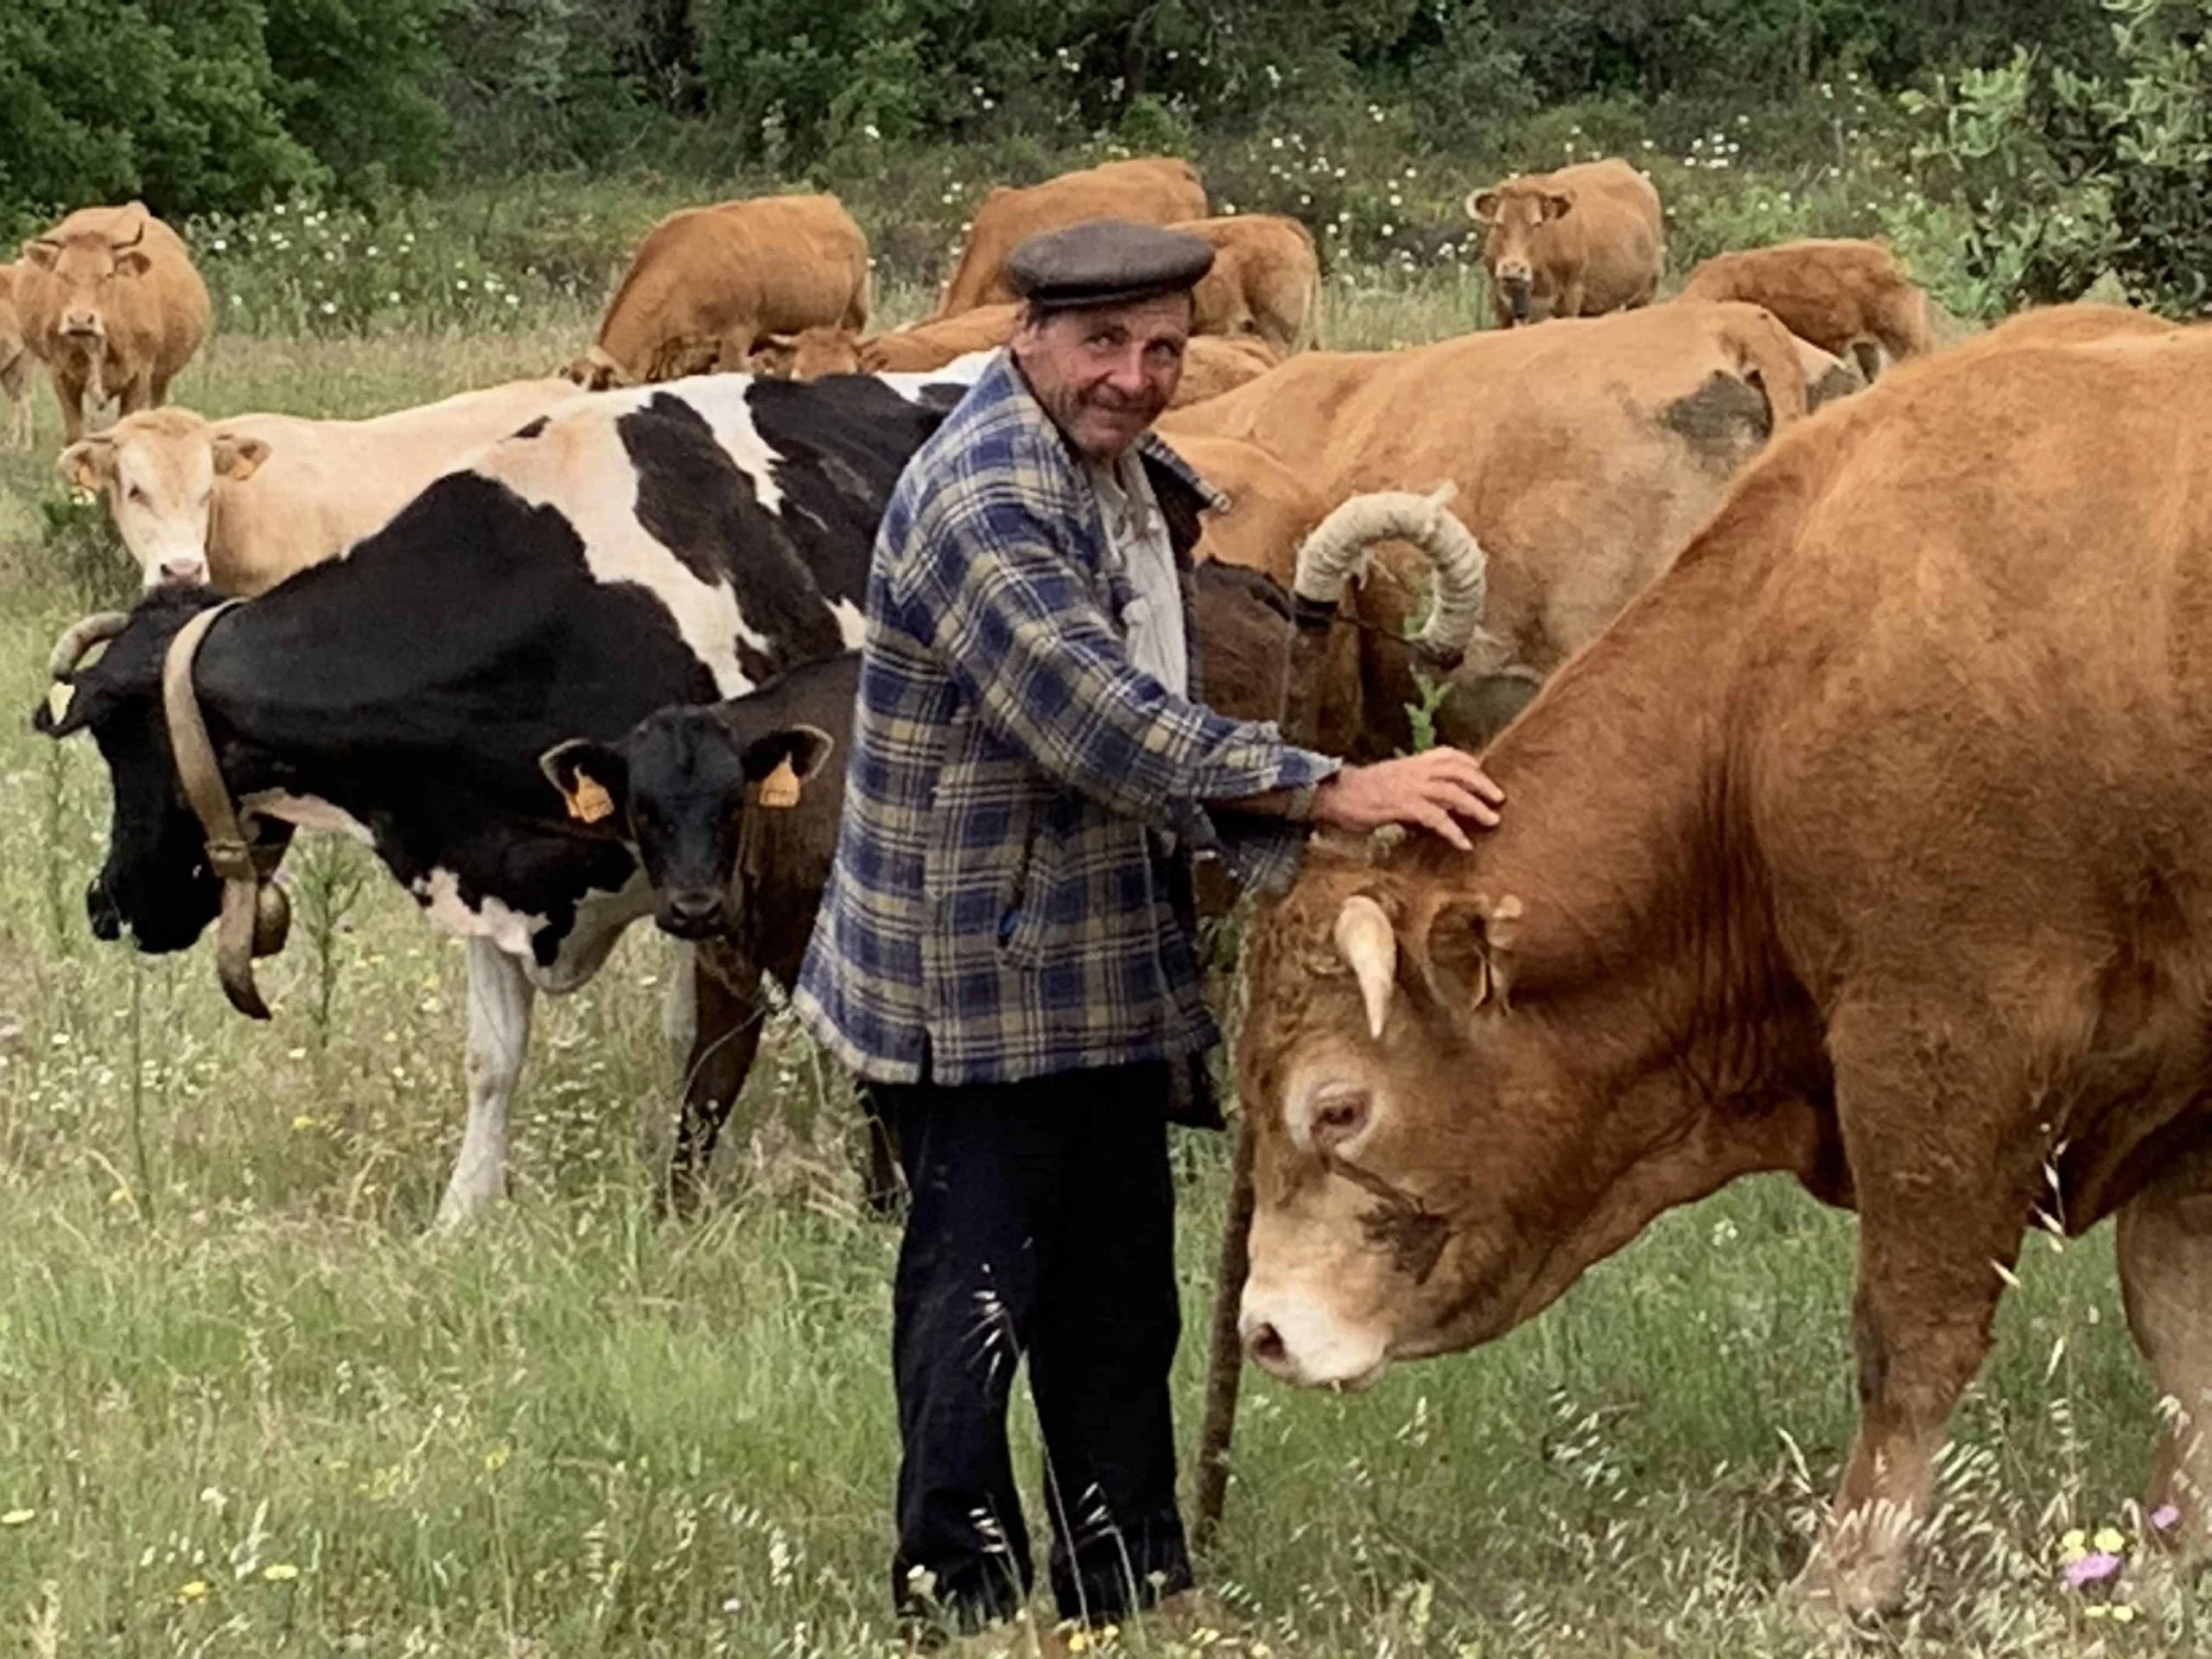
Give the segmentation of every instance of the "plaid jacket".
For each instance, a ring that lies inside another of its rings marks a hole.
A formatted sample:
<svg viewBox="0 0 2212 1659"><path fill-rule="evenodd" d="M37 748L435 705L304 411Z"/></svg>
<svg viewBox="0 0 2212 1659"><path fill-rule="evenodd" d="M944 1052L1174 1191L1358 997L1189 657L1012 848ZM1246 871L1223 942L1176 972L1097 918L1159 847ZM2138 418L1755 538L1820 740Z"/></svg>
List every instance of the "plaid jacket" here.
<svg viewBox="0 0 2212 1659"><path fill-rule="evenodd" d="M1176 899L1191 852L1218 849L1249 882L1281 886L1296 868L1312 788L1339 762L1283 743L1272 726L1230 721L1174 696L1127 660L1120 619L1133 594L1109 562L1095 497L1070 449L1009 359L1001 355L905 469L882 523L869 576L862 668L838 847L793 1001L807 1027L861 1077L886 1082L992 1083L1198 1052L1218 1039L1201 999L1196 951ZM1170 449L1147 434L1141 452L1177 550L1196 697L1200 695L1189 562L1200 507L1218 499ZM1200 804L1280 790L1295 791L1292 817L1213 817Z"/></svg>

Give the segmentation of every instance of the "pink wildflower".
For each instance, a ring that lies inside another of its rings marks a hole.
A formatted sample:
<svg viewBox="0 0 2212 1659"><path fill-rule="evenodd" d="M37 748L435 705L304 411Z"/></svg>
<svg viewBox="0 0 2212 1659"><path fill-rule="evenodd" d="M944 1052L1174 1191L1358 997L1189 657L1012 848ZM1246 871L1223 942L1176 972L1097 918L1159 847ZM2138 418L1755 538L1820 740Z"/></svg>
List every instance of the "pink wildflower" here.
<svg viewBox="0 0 2212 1659"><path fill-rule="evenodd" d="M2065 1567L2063 1574L2066 1584L2071 1588L2081 1589L2090 1584L2109 1579L2120 1571L2122 1565L2121 1557L2111 1553L2100 1550L2088 1553Z"/></svg>

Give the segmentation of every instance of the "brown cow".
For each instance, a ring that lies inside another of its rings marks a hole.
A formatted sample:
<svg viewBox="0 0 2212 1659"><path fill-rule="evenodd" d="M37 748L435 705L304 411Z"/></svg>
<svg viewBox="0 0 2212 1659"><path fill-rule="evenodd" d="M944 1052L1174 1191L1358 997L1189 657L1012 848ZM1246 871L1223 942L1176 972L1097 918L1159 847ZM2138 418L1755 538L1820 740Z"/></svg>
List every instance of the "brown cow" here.
<svg viewBox="0 0 2212 1659"><path fill-rule="evenodd" d="M654 382L721 369L742 370L765 337L829 323L858 330L867 321L869 283L867 238L836 197L821 194L764 197L680 210L662 219L643 239L602 318L594 346L562 372L588 390Z"/></svg>
<svg viewBox="0 0 2212 1659"><path fill-rule="evenodd" d="M1380 758L1395 752L1409 741L1404 703L1418 696L1414 675L1423 665L1403 645L1404 625L1418 608L1420 594L1433 563L1401 544L1387 544L1365 575L1350 587L1342 601L1349 625L1332 632L1323 677L1326 689L1314 702L1312 728L1302 739L1327 753ZM1215 563L1263 574L1285 594L1297 585L1300 552L1328 514L1332 502L1257 445L1243 440L1175 433L1168 438L1173 448L1230 505L1202 514L1202 535L1192 554L1202 569ZM1229 696L1237 708L1265 707L1268 713L1238 717L1281 719L1283 692L1250 684L1262 618L1233 621L1232 590L1201 591L1200 602L1216 612L1215 631L1234 643L1225 647L1239 666L1217 670L1213 634L1206 635L1207 692Z"/></svg>
<svg viewBox="0 0 2212 1659"><path fill-rule="evenodd" d="M1471 689L1501 673L1524 688L1593 635L1671 559L1718 503L1734 473L1778 429L1802 418L1807 404L1800 343L1757 307L1664 306L1534 330L1487 331L1399 353L1302 353L1246 387L1163 417L1161 431L1171 443L1211 435L1255 443L1324 503L1373 490L1427 490L1449 480L1459 486L1453 509L1489 555L1488 652L1471 655L1459 677ZM1439 710L1440 728L1453 742L1478 745L1486 731L1464 724L1455 699ZM1399 700L1376 689L1381 706Z"/></svg>
<svg viewBox="0 0 2212 1659"><path fill-rule="evenodd" d="M937 316L952 317L981 306L1008 302L1016 297L1005 280L1002 265L1007 254L1027 237L1094 218L1114 218L1155 226L1201 219L1207 213L1205 192L1195 168L1177 157L1149 156L1106 163L1060 175L1032 187L993 188L976 211L965 245L946 287Z"/></svg>
<svg viewBox="0 0 2212 1659"><path fill-rule="evenodd" d="M1256 336L1228 337L1194 334L1186 343L1181 377L1169 406L1179 410L1207 402L1250 383L1274 368L1282 360L1267 341Z"/></svg>
<svg viewBox="0 0 2212 1659"><path fill-rule="evenodd" d="M753 372L804 381L836 373L923 372L939 369L975 352L994 350L1007 342L1019 323L1019 305L990 306L860 340L846 328L819 327L770 340L752 356ZM1255 337L1231 339L1195 334L1187 344L1183 374L1171 406L1178 408L1223 394L1264 373L1280 360L1263 340Z"/></svg>
<svg viewBox="0 0 2212 1659"><path fill-rule="evenodd" d="M1556 317L1587 316L1649 304L1656 292L1664 264L1663 221L1659 196L1648 178L1623 160L1611 158L1510 179L1467 197L1466 211L1485 228L1483 257L1491 283L1493 311L1500 328Z"/></svg>
<svg viewBox="0 0 2212 1659"><path fill-rule="evenodd" d="M934 370L975 352L993 350L1009 340L1019 321L1020 306L1008 303L980 308L954 317L930 320L863 339L849 327L821 324L794 334L773 336L752 355L753 372L804 381L839 373L920 372Z"/></svg>
<svg viewBox="0 0 2212 1659"><path fill-rule="evenodd" d="M0 397L4 397L8 412L5 436L0 439L0 447L24 450L31 448L35 432L29 387L34 360L24 338L15 300L18 264L0 264Z"/></svg>
<svg viewBox="0 0 2212 1659"><path fill-rule="evenodd" d="M1362 1384L1391 1363L1482 1344L1532 1317L1661 1212L1756 1170L1782 1170L1860 1217L1853 1329L1862 1416L1828 1531L1802 1581L1816 1599L1858 1613L1898 1601L1948 1416L1984 1358L1997 1303L2031 1224L2077 1234L2115 1214L2125 1310L2159 1393L2171 1398L2145 1510L2173 1510L2145 1541L2196 1563L2212 1552L2212 1029L2203 1020L2212 941L2212 454L2185 439L2212 416L2212 329L1936 354L1778 441L1671 569L1552 682L1486 758L1510 801L1504 825L1465 855L1424 836L1379 855L1319 854L1255 934L1240 1071L1257 1154L1243 1335L1261 1364L1300 1383Z"/></svg>
<svg viewBox="0 0 2212 1659"><path fill-rule="evenodd" d="M124 416L164 402L168 385L203 342L211 314L207 292L179 237L136 200L125 206L81 208L44 233L24 243L16 285L16 303L24 338L31 352L45 363L63 416L66 442L73 442L83 435L87 402L96 410L114 397Z"/></svg>
<svg viewBox="0 0 2212 1659"><path fill-rule="evenodd" d="M1311 233L1296 219L1270 214L1235 214L1181 222L1173 227L1203 237L1217 247L1216 263L1194 290L1194 329L1200 334L1230 337L1255 336L1285 356L1316 343L1320 293L1318 257Z"/></svg>
<svg viewBox="0 0 2212 1659"><path fill-rule="evenodd" d="M1933 346L1927 298L1888 247L1866 239L1806 239L1714 256L1694 268L1678 298L1696 302L1741 301L1761 305L1777 315L1791 332L1839 357L1853 359L1869 382L1889 363L1923 354Z"/></svg>

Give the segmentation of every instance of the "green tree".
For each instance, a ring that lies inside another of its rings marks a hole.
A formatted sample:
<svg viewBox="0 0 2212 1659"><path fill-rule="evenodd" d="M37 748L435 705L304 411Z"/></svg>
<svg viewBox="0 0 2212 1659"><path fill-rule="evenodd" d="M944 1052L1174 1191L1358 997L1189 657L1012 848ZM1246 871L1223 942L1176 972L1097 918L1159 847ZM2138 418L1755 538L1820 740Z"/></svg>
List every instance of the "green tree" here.
<svg viewBox="0 0 2212 1659"><path fill-rule="evenodd" d="M2108 272L2135 298L2180 315L2203 308L2212 266L2212 205L2204 186L2212 165L2212 0L2101 0L2112 28L2107 60L2085 73L2033 48L2019 47L2002 67L1938 79L1934 93L1909 99L1929 129L1916 154L1932 179L1947 184L1967 212L1962 260L1972 286L1963 302L1986 315L2024 303L2073 300Z"/></svg>
<svg viewBox="0 0 2212 1659"><path fill-rule="evenodd" d="M459 0L259 0L266 7L265 49L275 82L274 99L290 132L318 157L341 193L365 197L386 184L423 185L436 178L449 143L449 123L437 94L444 61L438 29Z"/></svg>
<svg viewBox="0 0 2212 1659"><path fill-rule="evenodd" d="M257 0L13 0L0 10L0 207L20 219L86 204L142 196L158 213L177 215L207 207L245 208L321 180L315 156L288 133L275 100L276 79L261 40L262 12Z"/></svg>

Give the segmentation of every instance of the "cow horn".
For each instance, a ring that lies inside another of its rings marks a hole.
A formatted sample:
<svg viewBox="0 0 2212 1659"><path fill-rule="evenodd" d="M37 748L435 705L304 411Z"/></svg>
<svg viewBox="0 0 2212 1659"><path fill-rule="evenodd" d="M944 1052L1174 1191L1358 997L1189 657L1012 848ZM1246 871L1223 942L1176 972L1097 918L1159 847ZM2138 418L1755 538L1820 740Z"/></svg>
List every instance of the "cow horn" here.
<svg viewBox="0 0 2212 1659"><path fill-rule="evenodd" d="M115 638L129 625L129 613L111 610L86 616L67 629L57 640L50 653L48 665L50 676L55 682L67 683L82 658L95 645Z"/></svg>
<svg viewBox="0 0 2212 1659"><path fill-rule="evenodd" d="M1373 897L1357 893L1345 900L1333 926L1333 940L1339 953L1353 971L1360 988L1371 1037L1380 1039L1395 988L1397 947L1395 931L1386 912Z"/></svg>
<svg viewBox="0 0 2212 1659"><path fill-rule="evenodd" d="M119 240L110 238L111 250L118 253L136 247L143 241L146 229L146 214L142 211L137 221L137 229L128 239Z"/></svg>
<svg viewBox="0 0 2212 1659"><path fill-rule="evenodd" d="M1308 537L1299 553L1294 589L1300 601L1333 607L1340 600L1344 584L1374 543L1403 539L1421 547L1436 569L1436 584L1429 615L1415 643L1421 654L1441 667L1455 667L1478 637L1486 601L1487 556L1471 533L1447 505L1457 487L1449 481L1428 495L1383 491L1350 498L1332 511Z"/></svg>

